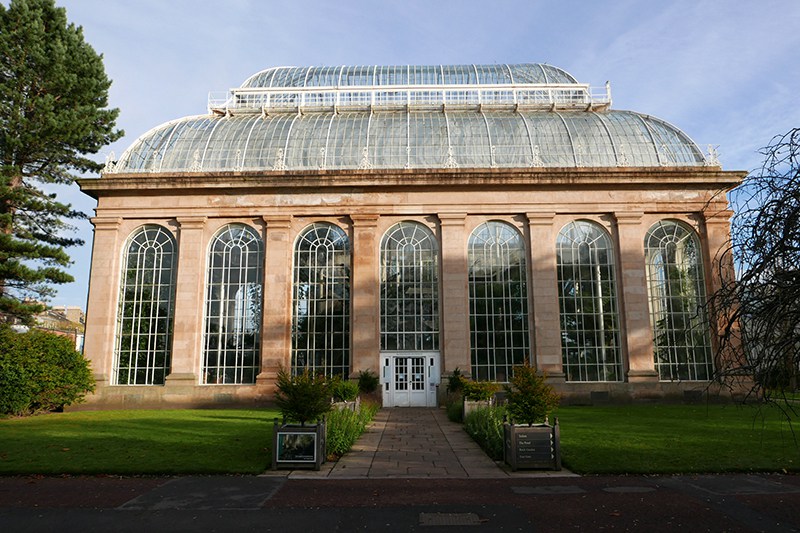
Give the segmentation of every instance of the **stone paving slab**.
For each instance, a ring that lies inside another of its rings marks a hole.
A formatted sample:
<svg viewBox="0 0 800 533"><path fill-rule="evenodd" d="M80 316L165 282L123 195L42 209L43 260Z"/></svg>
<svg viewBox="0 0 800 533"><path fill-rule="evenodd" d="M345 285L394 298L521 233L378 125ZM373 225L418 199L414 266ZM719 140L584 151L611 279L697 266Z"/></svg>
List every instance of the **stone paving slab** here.
<svg viewBox="0 0 800 533"><path fill-rule="evenodd" d="M480 479L542 477L567 477L576 475L566 470L558 471L522 471L512 472L510 468L489 458L464 430L462 425L448 420L445 409L433 408L386 408L379 410L369 427L349 452L336 463L324 463L320 471L296 470L288 474L289 479L353 479L368 478L383 479L395 477L399 478Z"/></svg>

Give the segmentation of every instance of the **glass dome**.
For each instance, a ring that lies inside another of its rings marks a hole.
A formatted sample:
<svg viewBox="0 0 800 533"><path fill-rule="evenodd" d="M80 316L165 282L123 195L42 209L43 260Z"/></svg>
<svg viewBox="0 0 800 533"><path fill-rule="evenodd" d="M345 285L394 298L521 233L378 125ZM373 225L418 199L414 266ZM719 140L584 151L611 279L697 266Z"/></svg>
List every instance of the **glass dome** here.
<svg viewBox="0 0 800 533"><path fill-rule="evenodd" d="M273 67L254 74L242 84L241 88L294 87L322 87L408 85L450 85L481 84L486 85L522 83L531 84L577 84L577 80L566 71L550 65L531 63L533 64L451 65L364 66L308 67Z"/></svg>
<svg viewBox="0 0 800 533"><path fill-rule="evenodd" d="M695 143L676 127L656 118L634 112L609 110L610 98L595 106L588 89L564 71L546 64L383 67L278 67L257 73L229 95L228 102L244 101L248 103L215 108L207 115L182 118L154 128L135 141L105 173L158 173L248 171L306 171L360 169L515 168L558 167L681 167L706 165L705 158ZM408 86L407 92L399 89L374 89L378 86ZM329 87L324 94L312 87ZM353 94L363 98L354 106ZM349 106L340 106L344 94ZM534 101L533 93L544 99ZM511 89L497 88L506 83Z"/></svg>

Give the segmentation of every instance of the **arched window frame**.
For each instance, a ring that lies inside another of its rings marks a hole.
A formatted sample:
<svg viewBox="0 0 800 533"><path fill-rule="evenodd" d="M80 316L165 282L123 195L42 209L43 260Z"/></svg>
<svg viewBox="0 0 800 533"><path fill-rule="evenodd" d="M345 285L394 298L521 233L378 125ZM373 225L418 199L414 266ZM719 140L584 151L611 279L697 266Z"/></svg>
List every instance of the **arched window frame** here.
<svg viewBox="0 0 800 533"><path fill-rule="evenodd" d="M386 231L381 241L381 273L380 315L381 351L437 351L439 347L439 245L433 232L424 224L410 220L397 223Z"/></svg>
<svg viewBox="0 0 800 533"><path fill-rule="evenodd" d="M305 369L331 376L337 375L348 377L351 371L350 295L351 291L351 245L347 234L340 226L327 222L317 222L308 226L299 234L294 246L292 342L291 362L293 373L300 373Z"/></svg>
<svg viewBox="0 0 800 533"><path fill-rule="evenodd" d="M588 220L576 220L568 223L560 230L556 240L557 271L562 353L562 366L567 381L582 382L598 382L621 381L623 374L621 355L619 317L616 280L616 268L612 238L601 224Z"/></svg>
<svg viewBox="0 0 800 533"><path fill-rule="evenodd" d="M244 384L254 384L260 368L262 297L264 251L263 241L256 231L246 224L230 223L219 229L209 243L206 285L203 352L202 363L202 383L207 385Z"/></svg>
<svg viewBox="0 0 800 533"><path fill-rule="evenodd" d="M523 236L513 225L503 221L491 220L481 224L472 231L468 243L468 274L469 296L471 369L473 379L506 382L512 377L514 367L525 364L530 358L530 348L526 248Z"/></svg>
<svg viewBox="0 0 800 533"><path fill-rule="evenodd" d="M170 370L171 361L177 255L177 245L174 237L168 229L156 224L148 224L138 228L131 233L125 244L121 275L112 383L119 385L163 385Z"/></svg>
<svg viewBox="0 0 800 533"><path fill-rule="evenodd" d="M710 339L710 327L705 310L705 279L701 243L695 230L681 220L666 219L657 222L648 230L644 241L647 275L648 295L654 350L654 365L661 381L706 381L711 380L714 370Z"/></svg>

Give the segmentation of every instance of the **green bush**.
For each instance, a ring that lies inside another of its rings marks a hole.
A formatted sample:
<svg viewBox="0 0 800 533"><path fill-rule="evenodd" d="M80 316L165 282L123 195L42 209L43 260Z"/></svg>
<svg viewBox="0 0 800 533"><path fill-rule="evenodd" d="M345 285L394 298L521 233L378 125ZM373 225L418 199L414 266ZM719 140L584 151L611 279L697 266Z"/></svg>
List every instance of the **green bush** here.
<svg viewBox="0 0 800 533"><path fill-rule="evenodd" d="M473 381L462 377L462 391L465 399L471 401L486 401L490 400L499 388L498 383L487 381Z"/></svg>
<svg viewBox="0 0 800 533"><path fill-rule="evenodd" d="M68 338L37 330L32 330L26 333L16 333L7 324L1 324L0 329L0 414L23 415L57 410L69 405L83 401L86 394L94 390L95 385L88 361L74 348L73 342Z"/></svg>
<svg viewBox="0 0 800 533"><path fill-rule="evenodd" d="M446 404L446 411L448 419L453 422L460 423L462 422L463 414L463 402L459 401L451 401Z"/></svg>
<svg viewBox="0 0 800 533"><path fill-rule="evenodd" d="M452 372L448 378L447 388L447 392L451 394L461 394L464 381L464 377L462 373L459 368L455 368Z"/></svg>
<svg viewBox="0 0 800 533"><path fill-rule="evenodd" d="M358 382L354 381L345 380L340 377L337 377L332 380L330 385L332 398L336 402L349 402L354 401L358 398L359 392L359 386Z"/></svg>
<svg viewBox="0 0 800 533"><path fill-rule="evenodd" d="M326 452L329 457L334 458L340 457L349 451L358 438L364 431L378 409L378 405L371 402L362 402L357 410L345 409L333 409L328 415L326 421L327 427L326 440L327 448Z"/></svg>
<svg viewBox="0 0 800 533"><path fill-rule="evenodd" d="M464 427L467 432L480 446L486 453L490 457L495 460L503 460L503 420L507 410L502 406L488 406L486 407L480 407L466 415L464 422Z"/></svg>
<svg viewBox="0 0 800 533"><path fill-rule="evenodd" d="M359 371L358 376L358 387L360 391L365 394L370 394L376 391L379 385L379 376L367 368L366 370Z"/></svg>
<svg viewBox="0 0 800 533"><path fill-rule="evenodd" d="M509 384L505 385L507 408L508 415L513 423L530 425L534 423L543 423L549 415L558 405L560 400L559 396L550 385L546 383L546 376L539 375L534 367L527 365L514 367L514 374Z"/></svg>
<svg viewBox="0 0 800 533"><path fill-rule="evenodd" d="M275 400L285 422L289 421L300 422L302 426L308 421L317 421L331 409L331 398L329 382L323 375L312 374L306 367L302 374L293 375L282 367L277 374L277 389L275 393Z"/></svg>

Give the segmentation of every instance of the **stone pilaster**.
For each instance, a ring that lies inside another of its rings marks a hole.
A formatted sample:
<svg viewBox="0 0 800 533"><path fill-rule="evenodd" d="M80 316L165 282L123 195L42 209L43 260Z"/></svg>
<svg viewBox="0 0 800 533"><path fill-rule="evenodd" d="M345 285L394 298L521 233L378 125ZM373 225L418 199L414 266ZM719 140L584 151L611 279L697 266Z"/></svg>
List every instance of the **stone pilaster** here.
<svg viewBox="0 0 800 533"><path fill-rule="evenodd" d="M638 382L659 381L654 365L652 330L650 322L644 249L644 239L647 228L643 223L643 212L627 212L625 213L615 213L618 231L620 251L620 266L621 306L624 318L622 322L627 346L628 372L628 382Z"/></svg>
<svg viewBox="0 0 800 533"><path fill-rule="evenodd" d="M527 213L530 241L532 306L529 311L533 318L535 366L541 371L545 371L552 380L563 380L564 376L561 349L561 343L556 265L554 213Z"/></svg>
<svg viewBox="0 0 800 533"><path fill-rule="evenodd" d="M469 318L467 252L467 242L465 232L465 224L466 214L443 213L438 215L440 221L442 242L441 247L442 274L441 287L442 293L440 298L442 323L440 338L442 357L441 370L443 375L457 368L471 372L471 359L469 349Z"/></svg>
<svg viewBox="0 0 800 533"><path fill-rule="evenodd" d="M291 329L292 311L291 307L292 267L291 217L287 216L263 216L266 227L262 328L261 371L257 379L258 384L273 383L280 367L290 369Z"/></svg>
<svg viewBox="0 0 800 533"><path fill-rule="evenodd" d="M198 377L201 365L202 350L203 316L206 252L206 243L204 237L206 217L179 217L178 261L175 298L171 371L166 380L166 386L190 386L199 384Z"/></svg>
<svg viewBox="0 0 800 533"><path fill-rule="evenodd" d="M380 332L379 321L379 289L380 285L379 272L379 237L377 233L377 223L379 216L371 214L360 214L350 216L353 223L352 269L351 286L351 320L352 356L351 373L355 374L364 369L379 373Z"/></svg>
<svg viewBox="0 0 800 533"><path fill-rule="evenodd" d="M119 296L121 267L120 262L122 255L120 248L126 239L119 232L121 218L108 218L96 217L91 220L94 227L90 282L87 306L84 353L91 362L95 378L99 383L110 384L115 345L117 305Z"/></svg>

